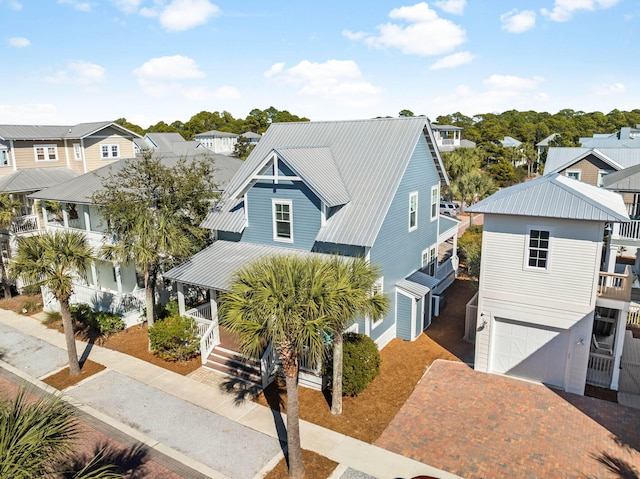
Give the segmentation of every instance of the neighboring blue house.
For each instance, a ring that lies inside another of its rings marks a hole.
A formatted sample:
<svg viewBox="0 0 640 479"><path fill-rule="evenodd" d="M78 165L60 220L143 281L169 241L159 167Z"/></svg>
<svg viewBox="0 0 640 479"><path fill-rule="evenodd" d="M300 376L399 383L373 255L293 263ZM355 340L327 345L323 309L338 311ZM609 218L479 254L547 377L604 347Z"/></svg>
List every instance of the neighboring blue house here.
<svg viewBox="0 0 640 479"><path fill-rule="evenodd" d="M427 117L404 118L333 122L278 123L271 125L246 161L228 185L221 200L201 225L212 230L216 242L184 263L163 275L177 282L181 311L198 319L213 337L203 337L203 361L220 338L217 330L216 293L227 289L234 272L249 262L269 254L334 254L365 257L382 269L377 287L391 298L391 308L386 317L377 322L363 317L353 328L368 335L381 347L395 337L413 341L427 327L442 303L441 293L453 281L457 267L456 244L458 221L439 215L440 189L448 181ZM185 285L209 291L209 302L188 310L184 298ZM452 237L453 242L452 257L438 259L439 245Z"/></svg>

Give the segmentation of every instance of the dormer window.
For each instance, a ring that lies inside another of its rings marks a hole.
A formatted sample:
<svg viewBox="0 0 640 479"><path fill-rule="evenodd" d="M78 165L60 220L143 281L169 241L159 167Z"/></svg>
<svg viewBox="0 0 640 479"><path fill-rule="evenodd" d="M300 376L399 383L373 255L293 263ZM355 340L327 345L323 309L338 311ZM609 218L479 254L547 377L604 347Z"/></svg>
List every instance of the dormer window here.
<svg viewBox="0 0 640 479"><path fill-rule="evenodd" d="M34 145L34 150L35 158L36 162L55 161L58 161L57 150L57 146L54 144L50 145Z"/></svg>
<svg viewBox="0 0 640 479"><path fill-rule="evenodd" d="M272 204L273 206L273 237L274 241L287 242L293 242L292 215L292 204L291 200L278 200L274 199Z"/></svg>

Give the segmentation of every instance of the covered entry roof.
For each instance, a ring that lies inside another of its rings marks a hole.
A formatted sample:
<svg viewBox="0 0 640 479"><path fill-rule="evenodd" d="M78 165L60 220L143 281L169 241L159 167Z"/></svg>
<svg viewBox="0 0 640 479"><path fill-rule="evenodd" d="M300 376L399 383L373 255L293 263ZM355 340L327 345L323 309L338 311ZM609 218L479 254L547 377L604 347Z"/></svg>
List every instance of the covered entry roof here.
<svg viewBox="0 0 640 479"><path fill-rule="evenodd" d="M434 288L439 284L440 280L424 273L420 271L416 271L409 276L397 282L396 286L411 294L417 299L423 298L425 296Z"/></svg>
<svg viewBox="0 0 640 479"><path fill-rule="evenodd" d="M163 275L165 278L179 282L217 290L229 290L229 285L234 274L247 264L267 256L276 255L286 255L309 256L321 254L297 249L262 245L244 242L233 242L218 240L180 265L170 270Z"/></svg>

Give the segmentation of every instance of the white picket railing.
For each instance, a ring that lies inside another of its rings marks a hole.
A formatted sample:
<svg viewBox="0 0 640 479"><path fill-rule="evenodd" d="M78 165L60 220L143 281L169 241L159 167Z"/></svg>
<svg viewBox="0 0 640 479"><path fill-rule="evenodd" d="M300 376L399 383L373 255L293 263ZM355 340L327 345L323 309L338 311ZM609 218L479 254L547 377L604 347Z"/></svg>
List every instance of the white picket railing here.
<svg viewBox="0 0 640 479"><path fill-rule="evenodd" d="M200 351L202 364L205 364L209 355L210 355L216 345L220 343L220 338L219 327L218 322L216 317L215 320L210 322L208 327L205 332L201 335L200 342Z"/></svg>
<svg viewBox="0 0 640 479"><path fill-rule="evenodd" d="M465 327L464 340L471 343L475 343L477 323L478 297L478 293L476 293L470 300L466 305L465 322Z"/></svg>
<svg viewBox="0 0 640 479"><path fill-rule="evenodd" d="M600 387L609 388L611 385L612 374L613 370L614 358L608 355L597 353L590 353L588 365L586 382L589 384Z"/></svg>
<svg viewBox="0 0 640 479"><path fill-rule="evenodd" d="M618 229L618 234L619 238L628 239L640 239L640 221L632 221L628 222L620 223Z"/></svg>
<svg viewBox="0 0 640 479"><path fill-rule="evenodd" d="M640 307L632 305L631 305L628 312L627 317L627 325L630 326L640 327Z"/></svg>
<svg viewBox="0 0 640 479"><path fill-rule="evenodd" d="M203 320L208 322L212 320L211 305L208 301L207 303L202 304L190 309L185 311L184 315L192 318L196 320Z"/></svg>
<svg viewBox="0 0 640 479"><path fill-rule="evenodd" d="M273 370L275 369L277 356L276 351L271 342L270 342L267 348L263 354L260 361L261 365L261 373L262 389L266 388L274 379Z"/></svg>

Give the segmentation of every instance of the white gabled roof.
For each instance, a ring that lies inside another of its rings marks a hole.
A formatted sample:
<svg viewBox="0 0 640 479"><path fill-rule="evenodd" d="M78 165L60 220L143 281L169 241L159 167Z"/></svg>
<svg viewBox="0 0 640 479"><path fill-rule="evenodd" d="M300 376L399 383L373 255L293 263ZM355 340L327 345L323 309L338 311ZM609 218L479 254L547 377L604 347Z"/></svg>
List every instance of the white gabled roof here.
<svg viewBox="0 0 640 479"><path fill-rule="evenodd" d="M594 186L556 173L551 175L542 177L506 188L467 208L467 212L477 213L572 219L593 221L616 222L627 222L629 217L621 195Z"/></svg>

